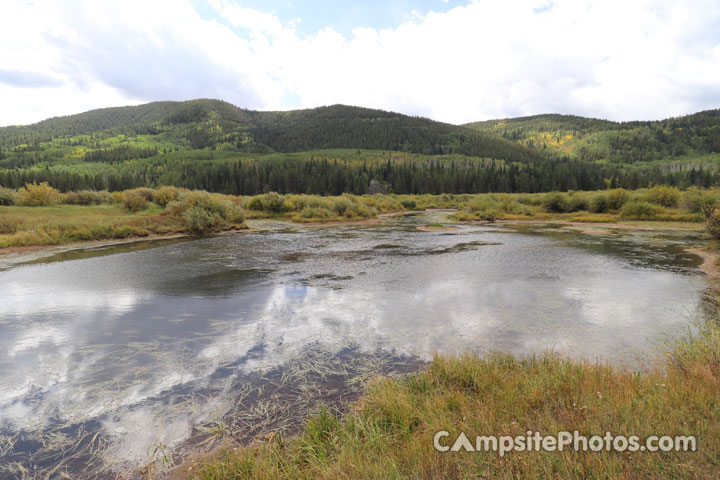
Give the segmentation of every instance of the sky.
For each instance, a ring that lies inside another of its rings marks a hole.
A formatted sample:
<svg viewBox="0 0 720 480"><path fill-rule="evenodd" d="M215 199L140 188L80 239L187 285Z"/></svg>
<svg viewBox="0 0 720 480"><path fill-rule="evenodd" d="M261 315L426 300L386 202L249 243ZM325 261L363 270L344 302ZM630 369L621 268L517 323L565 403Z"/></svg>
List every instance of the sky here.
<svg viewBox="0 0 720 480"><path fill-rule="evenodd" d="M454 123L546 113L563 113L619 120L659 119L720 107L720 0L369 0L361 1L321 0L57 0L2 0L0 7L0 125L25 124L97 108L139 104L158 100L223 99L245 109L272 110L308 108L339 103L389 110Z"/></svg>

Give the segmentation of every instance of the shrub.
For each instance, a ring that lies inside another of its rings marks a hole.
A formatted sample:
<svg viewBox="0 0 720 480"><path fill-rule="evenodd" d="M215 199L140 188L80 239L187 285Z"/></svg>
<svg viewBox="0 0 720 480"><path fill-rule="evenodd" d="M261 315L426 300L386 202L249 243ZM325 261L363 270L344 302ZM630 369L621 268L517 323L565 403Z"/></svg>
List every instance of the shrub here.
<svg viewBox="0 0 720 480"><path fill-rule="evenodd" d="M315 195L307 195L304 194L300 195L294 195L289 199L297 211L301 211L306 208L325 208L330 210L334 209L334 202L328 198Z"/></svg>
<svg viewBox="0 0 720 480"><path fill-rule="evenodd" d="M342 215L347 210L352 210L353 206L354 206L353 202L348 199L344 197L337 197L332 199L333 205L333 209L337 214Z"/></svg>
<svg viewBox="0 0 720 480"><path fill-rule="evenodd" d="M152 201L157 204L163 206L167 206L170 202L178 200L182 191L182 190L176 187L168 186L163 186L153 192L152 197Z"/></svg>
<svg viewBox="0 0 720 480"><path fill-rule="evenodd" d="M631 196L630 192L624 189L615 189L608 193L607 198L607 206L609 210L619 210L630 200Z"/></svg>
<svg viewBox="0 0 720 480"><path fill-rule="evenodd" d="M275 192L271 192L264 195L262 199L263 209L267 211L277 213L282 212L285 200L283 196Z"/></svg>
<svg viewBox="0 0 720 480"><path fill-rule="evenodd" d="M358 217L369 218L374 218L377 214L377 210L373 207L357 203L359 204L354 204L351 213ZM345 213L347 216L347 211Z"/></svg>
<svg viewBox="0 0 720 480"><path fill-rule="evenodd" d="M509 195L505 194L500 194L495 197L496 204L500 211L505 213L519 215L517 214L531 215L534 213L533 209L529 206L520 204L518 201Z"/></svg>
<svg viewBox="0 0 720 480"><path fill-rule="evenodd" d="M297 214L297 218L304 219L325 219L334 218L335 214L331 211L325 208L318 208L306 207L301 211Z"/></svg>
<svg viewBox="0 0 720 480"><path fill-rule="evenodd" d="M396 199L386 195L378 194L373 197L376 197L376 208L380 211L398 211L403 210L402 204Z"/></svg>
<svg viewBox="0 0 720 480"><path fill-rule="evenodd" d="M229 205L226 211L226 220L232 223L241 224L245 221L245 213L240 206L233 204Z"/></svg>
<svg viewBox="0 0 720 480"><path fill-rule="evenodd" d="M16 192L12 189L0 187L0 206L11 206L16 204Z"/></svg>
<svg viewBox="0 0 720 480"><path fill-rule="evenodd" d="M497 202L489 195L481 195L472 199L468 204L467 208L469 212L474 213L487 210L494 209L498 208Z"/></svg>
<svg viewBox="0 0 720 480"><path fill-rule="evenodd" d="M561 213L567 211L568 205L567 197L561 193L557 192L551 192L553 193L546 194L543 200L543 205L546 211L556 213Z"/></svg>
<svg viewBox="0 0 720 480"><path fill-rule="evenodd" d="M213 194L203 191L188 191L180 193L180 199L169 203L164 214L169 215L179 215L184 218L189 230L196 233L208 230L218 225L224 221L237 224L241 224L245 219L244 211L236 202L220 194Z"/></svg>
<svg viewBox="0 0 720 480"><path fill-rule="evenodd" d="M492 222L502 215L500 207L497 201L491 195L482 195L472 199L468 205L468 212L475 214L476 218L487 220Z"/></svg>
<svg viewBox="0 0 720 480"><path fill-rule="evenodd" d="M264 208L262 196L258 195L259 196L254 196L250 198L247 202L246 206L249 210L258 211L262 211Z"/></svg>
<svg viewBox="0 0 720 480"><path fill-rule="evenodd" d="M590 211L594 213L605 213L608 211L609 207L608 197L602 194L593 197L590 203Z"/></svg>
<svg viewBox="0 0 720 480"><path fill-rule="evenodd" d="M651 203L657 204L666 207L671 207L676 206L680 198L680 193L679 188L661 185L650 188L645 195L645 200Z"/></svg>
<svg viewBox="0 0 720 480"><path fill-rule="evenodd" d="M70 192L63 196L63 203L75 205L96 205L112 203L113 199L112 195L106 191L96 191L82 190L84 191Z"/></svg>
<svg viewBox="0 0 720 480"><path fill-rule="evenodd" d="M130 192L137 195L141 197L146 201L149 202L153 200L154 191L149 188L141 187L130 190L126 190L124 193Z"/></svg>
<svg viewBox="0 0 720 480"><path fill-rule="evenodd" d="M628 218L640 220L645 219L649 220L664 212L663 208L657 205L644 201L631 201L633 202L626 203L621 210L621 216L624 218Z"/></svg>
<svg viewBox="0 0 720 480"><path fill-rule="evenodd" d="M584 211L588 210L590 202L586 196L578 194L573 194L568 198L565 211L569 212L573 212Z"/></svg>
<svg viewBox="0 0 720 480"><path fill-rule="evenodd" d="M200 233L208 230L220 223L222 220L219 216L209 211L197 206L193 206L181 214L185 220L189 230L194 233Z"/></svg>
<svg viewBox="0 0 720 480"><path fill-rule="evenodd" d="M17 194L16 201L17 205L26 206L44 206L57 204L60 200L60 193L46 182L38 183L28 184L19 190Z"/></svg>
<svg viewBox="0 0 720 480"><path fill-rule="evenodd" d="M706 227L710 235L716 240L720 240L720 209L710 206L706 206L703 212L705 216L706 223Z"/></svg>
<svg viewBox="0 0 720 480"><path fill-rule="evenodd" d="M133 190L129 190L122 193L121 202L125 208L130 212L138 212L143 210L148 207L148 202L146 198L139 193Z"/></svg>
<svg viewBox="0 0 720 480"><path fill-rule="evenodd" d="M717 202L717 197L714 193L695 189L691 189L686 192L682 203L684 207L694 213L703 213L708 208L714 207Z"/></svg>
<svg viewBox="0 0 720 480"><path fill-rule="evenodd" d="M404 208L412 210L417 208L417 203L415 200L411 198L406 198L408 199L402 199L400 202L401 204Z"/></svg>

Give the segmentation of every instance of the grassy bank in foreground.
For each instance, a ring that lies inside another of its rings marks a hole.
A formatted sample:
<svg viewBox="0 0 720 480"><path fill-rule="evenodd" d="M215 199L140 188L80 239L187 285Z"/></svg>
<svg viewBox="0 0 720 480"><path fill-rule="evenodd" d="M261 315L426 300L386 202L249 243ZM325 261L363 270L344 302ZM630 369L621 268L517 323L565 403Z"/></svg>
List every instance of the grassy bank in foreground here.
<svg viewBox="0 0 720 480"><path fill-rule="evenodd" d="M595 479L716 478L720 462L720 337L715 324L694 337L675 346L663 368L640 374L546 355L522 360L508 355L436 357L426 371L399 379L383 379L371 384L366 394L343 418L324 410L308 421L301 435L286 441L277 436L264 443L221 451L209 460L186 464L174 477L208 480L233 479L478 478L572 478ZM561 431L578 431L584 435L638 435L642 441L650 435L693 435L698 438L696 452L542 452L509 452L502 459L494 452L437 452L433 446L434 433L444 430L451 434L442 441L449 445L463 431L474 445L476 435L525 436L527 429L552 436Z"/></svg>
<svg viewBox="0 0 720 480"><path fill-rule="evenodd" d="M528 194L490 194L396 195L390 194L325 196L309 195L282 195L272 192L266 194L244 197L188 190L174 187L141 188L112 193L91 191L61 193L45 184L29 184L18 190L0 188L0 248L53 245L85 241L193 233L207 233L244 228L244 219L271 218L302 223L319 223L369 220L382 213L440 208L454 208L459 210L449 217L455 222L509 220L558 220L589 223L628 223L641 221L694 223L698 224L704 220L703 213L720 204L720 191L714 189L681 191L673 187L660 186L630 192L622 189L587 192Z"/></svg>

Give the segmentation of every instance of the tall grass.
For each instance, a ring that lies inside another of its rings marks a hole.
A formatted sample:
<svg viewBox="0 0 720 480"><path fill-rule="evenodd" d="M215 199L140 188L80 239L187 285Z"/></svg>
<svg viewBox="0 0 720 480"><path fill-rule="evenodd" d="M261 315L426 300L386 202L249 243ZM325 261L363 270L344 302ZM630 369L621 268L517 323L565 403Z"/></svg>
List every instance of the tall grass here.
<svg viewBox="0 0 720 480"><path fill-rule="evenodd" d="M240 228L244 228L244 210L239 206L237 197L164 187L158 190L142 188L113 193L85 191L57 194L41 184L27 186L14 194L20 199L17 206L0 206L0 248L54 245L94 240L120 239L132 237L145 237L154 234L200 233ZM65 205L58 205L61 200Z"/></svg>

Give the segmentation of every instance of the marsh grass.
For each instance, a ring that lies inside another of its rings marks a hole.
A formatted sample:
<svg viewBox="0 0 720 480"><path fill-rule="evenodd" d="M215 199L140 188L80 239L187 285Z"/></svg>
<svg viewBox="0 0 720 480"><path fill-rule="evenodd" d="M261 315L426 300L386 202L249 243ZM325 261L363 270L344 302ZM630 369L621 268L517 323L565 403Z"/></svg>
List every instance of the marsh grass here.
<svg viewBox="0 0 720 480"><path fill-rule="evenodd" d="M74 242L184 233L200 234L245 228L244 220L269 218L304 223L359 221L377 218L378 214L420 209L447 208L458 209L448 219L458 222L509 220L538 220L553 219L592 223L652 221L676 224L686 222L700 223L704 221L703 211L717 204L720 194L715 190L689 190L683 193L674 188L661 186L632 192L620 189L594 192L519 194L482 194L396 195L391 194L323 196L269 193L250 197L242 197L197 191L167 186L156 189L140 188L114 193L85 191L61 194L44 184L36 185L31 184L18 191L3 188L0 192L0 248L65 244Z"/></svg>
<svg viewBox="0 0 720 480"><path fill-rule="evenodd" d="M436 357L426 371L396 379L381 379L370 383L364 395L344 417L323 409L308 420L302 432L292 440L271 438L242 449L224 451L186 477L207 480L233 479L440 478L615 478L619 479L654 478L715 478L720 461L720 343L716 325L675 344L664 365L641 373L546 355L519 359L510 355ZM586 435L612 433L616 435L695 435L698 439L698 452L633 453L625 452L513 452L501 459L494 453L438 453L433 448L433 433L447 429L453 437L462 431L470 435L524 435L528 429L549 434L577 430Z"/></svg>
<svg viewBox="0 0 720 480"><path fill-rule="evenodd" d="M183 226L178 222L162 219L158 216L161 211L160 207L154 206L138 214L131 214L118 205L96 205L88 206L66 205L57 205L42 207L0 207L0 248L33 245L50 245L92 240L148 236L152 233L182 232Z"/></svg>
<svg viewBox="0 0 720 480"><path fill-rule="evenodd" d="M110 194L106 192L71 192L57 198L66 204L57 204L54 194L47 192L42 185L37 186L29 185L26 190L37 197L35 206L0 206L0 248L54 245L97 240L122 239L134 237L141 238L156 234L161 235L188 233L203 233L245 228L243 209L239 206L237 197L164 187L156 191L144 188ZM50 205L45 205L45 196L53 199ZM152 203L153 198L164 204Z"/></svg>

